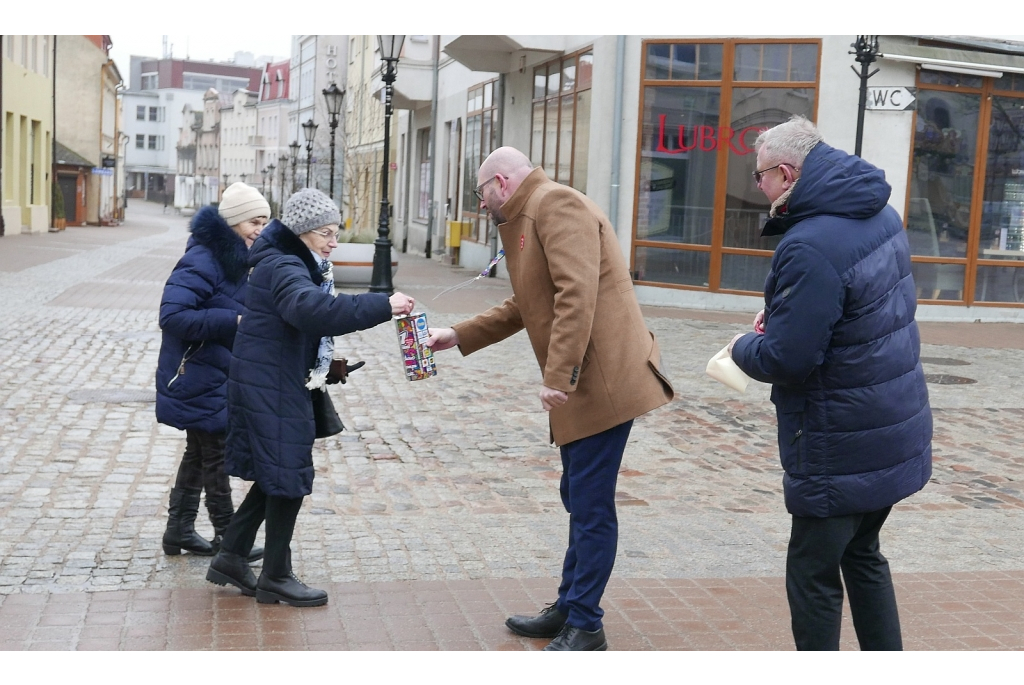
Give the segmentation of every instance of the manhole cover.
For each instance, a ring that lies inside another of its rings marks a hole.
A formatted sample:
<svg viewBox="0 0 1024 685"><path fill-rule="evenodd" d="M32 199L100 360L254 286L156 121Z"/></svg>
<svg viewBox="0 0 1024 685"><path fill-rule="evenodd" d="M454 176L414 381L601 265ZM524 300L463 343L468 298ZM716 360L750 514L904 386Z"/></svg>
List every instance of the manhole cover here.
<svg viewBox="0 0 1024 685"><path fill-rule="evenodd" d="M921 357L920 360L923 363L928 364L952 366L959 366L970 365L970 362L958 359L937 357Z"/></svg>
<svg viewBox="0 0 1024 685"><path fill-rule="evenodd" d="M78 403L98 402L107 403L126 403L133 402L154 403L156 398L155 390L135 389L91 389L89 390L78 390L68 393L69 400Z"/></svg>
<svg viewBox="0 0 1024 685"><path fill-rule="evenodd" d="M973 384L977 382L976 380L968 378L946 374L925 374L925 379L927 383L946 385L969 384Z"/></svg>

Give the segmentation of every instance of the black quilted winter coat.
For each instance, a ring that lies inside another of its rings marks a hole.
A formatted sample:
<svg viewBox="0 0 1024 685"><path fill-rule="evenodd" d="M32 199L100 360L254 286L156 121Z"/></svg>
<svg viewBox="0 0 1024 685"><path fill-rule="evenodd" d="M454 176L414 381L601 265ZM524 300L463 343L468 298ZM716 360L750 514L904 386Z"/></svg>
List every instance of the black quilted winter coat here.
<svg viewBox="0 0 1024 685"><path fill-rule="evenodd" d="M899 214L887 204L891 190L881 170L854 156L820 142L805 158L803 172L786 205L766 225L763 235L784 234L773 256L765 288L765 334L750 333L737 341L731 356L750 377L773 384L771 398L777 409L779 449L785 474L783 482L787 509L795 516L820 518L877 511L923 489L931 474L932 416L920 356L920 339L915 317L917 303L908 242Z"/></svg>
<svg viewBox="0 0 1024 685"><path fill-rule="evenodd" d="M164 288L159 312L162 340L156 375L156 415L159 422L180 429L192 429L221 434L227 430L227 382L233 342L245 295L248 251L244 241L220 216L215 207L207 206L196 213L191 223L191 234L185 252L176 265Z"/></svg>
<svg viewBox="0 0 1024 685"><path fill-rule="evenodd" d="M267 495L294 499L310 494L314 475L312 453L315 431L310 390L305 387L322 336L338 336L378 325L391 319L391 307L387 295L376 293L330 296L321 290L322 279L315 259L309 248L284 225L275 219L265 228L249 252L250 274L243 316L235 338L228 387L228 428L225 463L228 474L256 482Z"/></svg>

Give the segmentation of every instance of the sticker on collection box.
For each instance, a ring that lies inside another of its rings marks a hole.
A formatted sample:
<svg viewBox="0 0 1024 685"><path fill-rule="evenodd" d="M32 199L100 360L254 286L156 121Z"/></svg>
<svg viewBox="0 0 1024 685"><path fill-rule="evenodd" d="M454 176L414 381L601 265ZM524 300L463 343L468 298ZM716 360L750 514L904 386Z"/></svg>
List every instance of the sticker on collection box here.
<svg viewBox="0 0 1024 685"><path fill-rule="evenodd" d="M408 380L413 381L427 378L437 375L433 357L432 350L424 344L429 336L426 313L413 313L395 319L405 373Z"/></svg>

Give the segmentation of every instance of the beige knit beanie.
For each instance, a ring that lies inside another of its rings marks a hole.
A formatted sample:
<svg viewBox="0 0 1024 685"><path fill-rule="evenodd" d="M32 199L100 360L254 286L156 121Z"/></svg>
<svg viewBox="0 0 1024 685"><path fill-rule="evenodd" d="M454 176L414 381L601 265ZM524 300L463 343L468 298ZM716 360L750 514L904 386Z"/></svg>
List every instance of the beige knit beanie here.
<svg viewBox="0 0 1024 685"><path fill-rule="evenodd" d="M224 191L222 199L218 207L219 214L229 226L233 227L247 220L262 216L270 219L270 208L267 201L257 189L240 182L235 182Z"/></svg>

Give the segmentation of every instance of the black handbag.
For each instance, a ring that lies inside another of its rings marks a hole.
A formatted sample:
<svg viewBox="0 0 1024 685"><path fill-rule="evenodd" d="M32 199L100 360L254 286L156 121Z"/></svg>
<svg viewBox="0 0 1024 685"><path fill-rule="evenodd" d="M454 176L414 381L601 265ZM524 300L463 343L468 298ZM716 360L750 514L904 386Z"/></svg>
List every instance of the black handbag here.
<svg viewBox="0 0 1024 685"><path fill-rule="evenodd" d="M315 426L315 438L322 438L336 435L344 430L343 424L327 391L316 389L311 391L311 396Z"/></svg>

